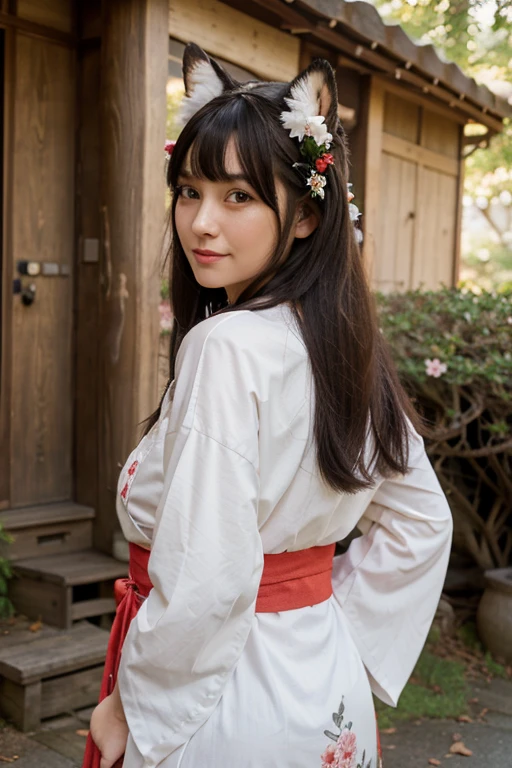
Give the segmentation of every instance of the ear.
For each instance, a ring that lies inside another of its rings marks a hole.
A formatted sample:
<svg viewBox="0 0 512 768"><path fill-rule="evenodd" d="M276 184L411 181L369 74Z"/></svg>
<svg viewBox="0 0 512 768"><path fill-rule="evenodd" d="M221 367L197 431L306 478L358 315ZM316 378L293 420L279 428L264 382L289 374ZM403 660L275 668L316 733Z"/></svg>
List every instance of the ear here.
<svg viewBox="0 0 512 768"><path fill-rule="evenodd" d="M183 59L183 75L185 86L185 96L182 103L180 113L180 121L184 124L207 103L224 92L236 88L238 84L231 77L218 63L211 59L200 47L193 43L189 43L185 49Z"/></svg>
<svg viewBox="0 0 512 768"><path fill-rule="evenodd" d="M319 221L318 216L314 209L306 203L301 203L298 209L294 235L295 238L303 239L307 237L318 227Z"/></svg>
<svg viewBox="0 0 512 768"><path fill-rule="evenodd" d="M290 84L288 95L284 99L291 111L297 111L308 117L313 116L323 116L327 125L331 128L335 126L337 118L337 106L338 100L335 74L330 64L324 59L316 59L312 64L295 78Z"/></svg>

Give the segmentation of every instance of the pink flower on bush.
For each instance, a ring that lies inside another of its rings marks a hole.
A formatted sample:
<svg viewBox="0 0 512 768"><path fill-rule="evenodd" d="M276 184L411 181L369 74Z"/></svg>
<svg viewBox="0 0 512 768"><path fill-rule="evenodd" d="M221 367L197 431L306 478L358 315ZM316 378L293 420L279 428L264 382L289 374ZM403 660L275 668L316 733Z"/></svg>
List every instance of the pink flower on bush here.
<svg viewBox="0 0 512 768"><path fill-rule="evenodd" d="M347 728L344 728L338 739L335 750L335 768L355 768L356 761L357 739L355 734Z"/></svg>
<svg viewBox="0 0 512 768"><path fill-rule="evenodd" d="M432 360L428 359L425 360L426 374L433 377L438 378L447 371L447 365L441 362L437 357Z"/></svg>
<svg viewBox="0 0 512 768"><path fill-rule="evenodd" d="M330 768L331 765L336 768L335 761L336 760L335 755L335 747L329 744L324 752L321 756L322 763L321 768Z"/></svg>

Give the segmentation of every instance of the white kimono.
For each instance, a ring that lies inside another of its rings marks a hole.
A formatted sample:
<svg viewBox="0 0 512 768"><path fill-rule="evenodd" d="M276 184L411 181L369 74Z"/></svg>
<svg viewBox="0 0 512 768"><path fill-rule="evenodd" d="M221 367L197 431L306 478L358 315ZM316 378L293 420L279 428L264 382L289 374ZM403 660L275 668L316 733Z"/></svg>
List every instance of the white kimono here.
<svg viewBox="0 0 512 768"><path fill-rule="evenodd" d="M357 768L377 768L376 731L371 691L388 704L395 705L422 648L439 599L450 550L452 525L449 507L424 450L423 440L411 429L410 469L407 475L385 480L376 476L374 488L349 495L332 491L321 479L316 463L313 436L313 381L306 349L290 308L284 304L268 310L243 310L207 318L187 334L178 354L176 378L163 403L160 419L129 457L119 479L118 514L126 539L151 549L149 572L153 588L131 625L122 653L119 685L130 734L123 768ZM299 550L342 540L357 526L363 532L333 564L333 597L315 606L278 613L254 613L263 564L263 554Z"/></svg>

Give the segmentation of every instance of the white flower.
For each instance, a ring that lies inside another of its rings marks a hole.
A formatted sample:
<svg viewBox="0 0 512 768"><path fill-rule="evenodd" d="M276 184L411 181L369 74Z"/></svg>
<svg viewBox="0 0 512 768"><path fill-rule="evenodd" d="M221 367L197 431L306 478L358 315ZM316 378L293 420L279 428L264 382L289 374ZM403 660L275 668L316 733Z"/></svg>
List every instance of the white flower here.
<svg viewBox="0 0 512 768"><path fill-rule="evenodd" d="M298 138L300 142L303 140L306 130L306 125L307 119L302 112L295 111L281 112L281 120L285 129L290 131L290 138Z"/></svg>
<svg viewBox="0 0 512 768"><path fill-rule="evenodd" d="M313 171L307 183L311 188L311 193L313 197L318 195L323 200L325 195L324 188L327 182L325 176Z"/></svg>
<svg viewBox="0 0 512 768"><path fill-rule="evenodd" d="M290 131L290 138L298 138L301 142L305 136L312 136L319 147L324 144L329 144L333 137L328 131L324 123L325 119L323 116L307 116L302 112L295 110L281 113L281 120L285 129Z"/></svg>
<svg viewBox="0 0 512 768"><path fill-rule="evenodd" d="M363 242L363 233L360 229L356 228L354 228L354 232L356 241L359 245Z"/></svg>
<svg viewBox="0 0 512 768"><path fill-rule="evenodd" d="M350 219L351 221L355 221L359 218L360 214L358 207L354 204L353 203L349 203L349 211Z"/></svg>

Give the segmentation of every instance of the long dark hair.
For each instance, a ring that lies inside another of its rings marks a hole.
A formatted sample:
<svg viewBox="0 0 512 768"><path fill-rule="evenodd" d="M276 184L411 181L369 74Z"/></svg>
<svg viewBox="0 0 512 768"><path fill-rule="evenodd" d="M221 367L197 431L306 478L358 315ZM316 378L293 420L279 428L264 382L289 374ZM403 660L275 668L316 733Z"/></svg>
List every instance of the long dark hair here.
<svg viewBox="0 0 512 768"><path fill-rule="evenodd" d="M274 211L278 224L277 243L267 265L233 305L228 306L225 289L206 289L197 283L176 232L174 215L178 194L173 196L171 215L171 304L174 317L170 351L170 380L174 379L176 354L187 331L213 313L269 308L285 302L291 305L308 351L315 385L315 410L314 431L319 471L327 484L337 491L354 492L371 486L374 469L384 475L407 472L408 460L407 416L418 430L422 426L399 381L378 326L375 309L348 211L347 190L348 155L344 134L339 121L330 127L334 135L331 151L336 162L328 171L325 199L318 204L319 225L306 239L295 239L287 256L287 249L299 202L311 203L307 188L292 164L301 161L298 140L289 138L279 119L290 84L262 83L246 91L229 90L204 105L188 122L177 140L168 169L168 184L173 192L186 157L194 176L218 182L229 179L224 163L227 144L233 137L244 174L263 202ZM278 177L288 193L285 214L279 212L275 181ZM150 418L146 433L159 417L160 406ZM368 437L374 449L368 456Z"/></svg>

